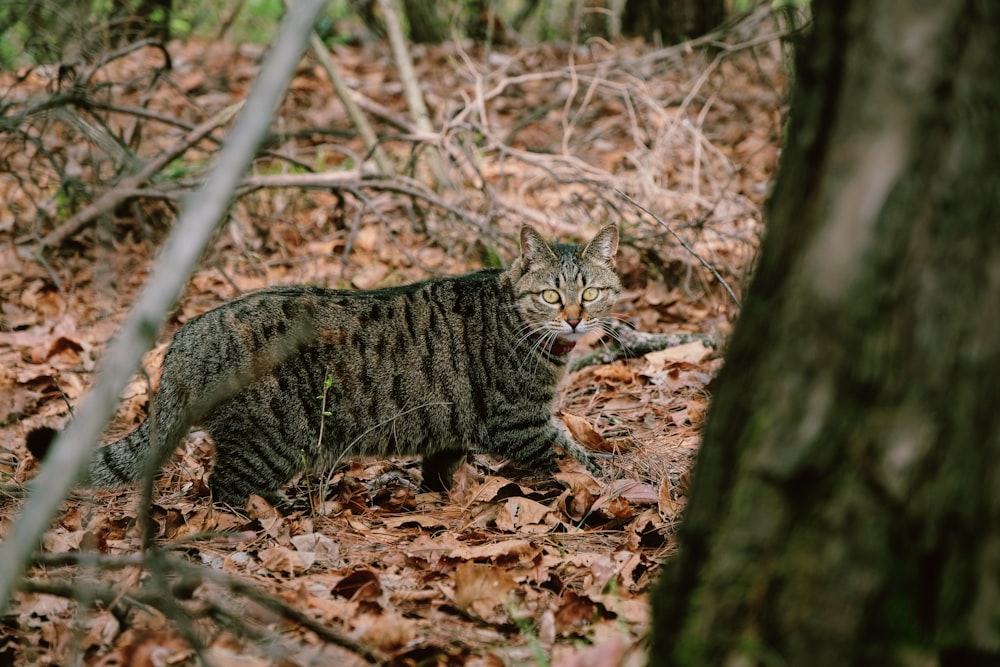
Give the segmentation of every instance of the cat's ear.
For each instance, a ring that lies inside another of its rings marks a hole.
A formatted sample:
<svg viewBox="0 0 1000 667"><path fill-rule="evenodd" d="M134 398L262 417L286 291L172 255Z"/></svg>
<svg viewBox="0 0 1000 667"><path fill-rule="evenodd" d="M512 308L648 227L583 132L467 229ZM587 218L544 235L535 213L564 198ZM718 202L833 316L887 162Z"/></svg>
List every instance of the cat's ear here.
<svg viewBox="0 0 1000 667"><path fill-rule="evenodd" d="M615 264L615 258L618 248L619 238L618 227L614 224L609 224L602 229L586 247L583 252L584 256L597 261L601 261L614 269Z"/></svg>
<svg viewBox="0 0 1000 667"><path fill-rule="evenodd" d="M523 265L526 267L538 262L550 262L558 258L542 236L532 227L528 225L522 225L520 233L521 254Z"/></svg>

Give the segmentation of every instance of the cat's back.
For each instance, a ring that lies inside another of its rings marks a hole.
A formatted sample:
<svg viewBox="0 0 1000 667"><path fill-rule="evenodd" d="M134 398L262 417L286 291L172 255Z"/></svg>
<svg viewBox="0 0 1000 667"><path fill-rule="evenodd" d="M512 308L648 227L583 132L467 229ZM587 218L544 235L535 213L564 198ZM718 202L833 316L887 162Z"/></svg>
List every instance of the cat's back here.
<svg viewBox="0 0 1000 667"><path fill-rule="evenodd" d="M502 280L503 270L487 269L459 276L440 278L366 291L344 290L305 285L275 286L246 294L192 318L175 333L167 356L188 365L205 358L212 363L239 363L274 347L286 349L317 344L330 353L349 355L412 355L414 346L433 347L438 354L455 353L455 346L495 329L513 314L507 302L511 298Z"/></svg>

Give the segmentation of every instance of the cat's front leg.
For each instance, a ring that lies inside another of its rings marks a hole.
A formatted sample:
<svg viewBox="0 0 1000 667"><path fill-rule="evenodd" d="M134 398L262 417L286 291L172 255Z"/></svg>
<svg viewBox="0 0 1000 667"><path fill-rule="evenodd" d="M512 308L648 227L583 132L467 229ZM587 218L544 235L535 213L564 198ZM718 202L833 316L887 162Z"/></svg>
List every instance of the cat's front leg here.
<svg viewBox="0 0 1000 667"><path fill-rule="evenodd" d="M557 429L555 444L564 450L567 455L571 456L583 465L592 474L596 476L602 474L601 468L597 465L589 451L582 446L561 430Z"/></svg>

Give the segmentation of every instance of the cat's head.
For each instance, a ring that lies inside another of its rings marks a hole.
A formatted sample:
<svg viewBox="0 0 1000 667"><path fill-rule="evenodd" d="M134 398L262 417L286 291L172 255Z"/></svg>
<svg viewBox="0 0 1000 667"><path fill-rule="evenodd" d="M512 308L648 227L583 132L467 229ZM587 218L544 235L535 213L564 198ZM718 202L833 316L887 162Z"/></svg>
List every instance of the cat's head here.
<svg viewBox="0 0 1000 667"><path fill-rule="evenodd" d="M619 237L617 226L606 225L587 245L550 244L532 227L523 225L520 236L521 256L511 265L517 308L531 335L546 341L575 341L587 332L598 329L607 322L621 288L615 265Z"/></svg>

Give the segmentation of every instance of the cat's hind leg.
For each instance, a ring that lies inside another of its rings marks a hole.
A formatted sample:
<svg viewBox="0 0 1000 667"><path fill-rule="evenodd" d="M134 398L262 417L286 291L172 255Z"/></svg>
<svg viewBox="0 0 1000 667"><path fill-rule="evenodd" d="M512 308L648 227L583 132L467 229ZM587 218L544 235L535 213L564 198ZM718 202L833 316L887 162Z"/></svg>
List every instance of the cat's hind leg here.
<svg viewBox="0 0 1000 667"><path fill-rule="evenodd" d="M451 487L454 474L467 455L467 450L463 448L452 448L435 452L424 456L422 462L423 488L429 491L436 491L445 492Z"/></svg>
<svg viewBox="0 0 1000 667"><path fill-rule="evenodd" d="M304 456L283 448L265 446L248 439L238 439L229 434L215 441L215 462L207 481L215 502L226 504L238 509L245 507L251 493L261 496L274 505L282 505L286 500L281 491L295 474L304 468Z"/></svg>

